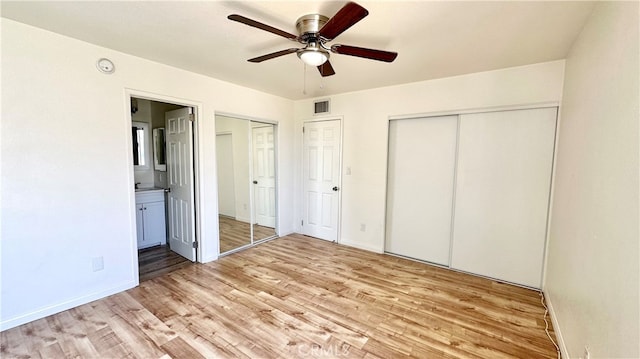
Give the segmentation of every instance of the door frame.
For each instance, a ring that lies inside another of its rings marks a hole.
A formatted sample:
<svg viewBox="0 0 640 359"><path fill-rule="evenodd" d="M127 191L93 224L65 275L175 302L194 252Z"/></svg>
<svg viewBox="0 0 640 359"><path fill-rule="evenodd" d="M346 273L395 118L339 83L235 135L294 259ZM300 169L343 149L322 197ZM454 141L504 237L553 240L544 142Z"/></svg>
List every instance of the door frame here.
<svg viewBox="0 0 640 359"><path fill-rule="evenodd" d="M340 134L339 142L340 146L339 157L338 185L340 189L338 193L337 230L337 237L335 243L342 243L342 203L343 181L342 170L343 172L343 154L344 124L344 120L343 116L333 115L335 116L327 116L319 117L303 120L300 132L300 148L301 158L299 175L300 175L301 210L298 219L301 224L304 219L305 208L304 177L304 144L304 126L309 123L332 121L339 120ZM302 224L301 226L301 231L302 233Z"/></svg>
<svg viewBox="0 0 640 359"><path fill-rule="evenodd" d="M196 262L202 263L202 254L203 242L205 239L202 235L201 218L202 210L201 205L203 201L201 187L203 170L202 168L203 164L200 160L202 126L203 106L201 102L133 89L125 88L124 91L125 129L131 127L132 117L130 108L131 104L131 98L136 98L179 105L186 107L190 107L194 109L193 139L193 163L194 191L193 206L195 226L194 231L195 236L194 240L199 242L196 251ZM137 226L136 222L135 199L135 182L133 160L132 156L127 155L128 176L130 209L130 227L132 250L132 256L135 285L139 285L138 248L137 247L136 232ZM127 154L132 153L133 149L132 138L128 129L126 139Z"/></svg>

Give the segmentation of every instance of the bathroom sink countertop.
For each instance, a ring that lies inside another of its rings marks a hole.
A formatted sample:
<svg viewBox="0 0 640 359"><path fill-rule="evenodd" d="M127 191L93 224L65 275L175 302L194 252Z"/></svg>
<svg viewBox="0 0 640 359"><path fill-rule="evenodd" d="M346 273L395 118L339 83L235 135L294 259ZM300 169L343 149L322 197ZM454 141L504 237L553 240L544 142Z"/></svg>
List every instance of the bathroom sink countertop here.
<svg viewBox="0 0 640 359"><path fill-rule="evenodd" d="M135 189L135 191L136 193L141 192L161 191L164 191L164 188L150 187L152 188L139 188Z"/></svg>

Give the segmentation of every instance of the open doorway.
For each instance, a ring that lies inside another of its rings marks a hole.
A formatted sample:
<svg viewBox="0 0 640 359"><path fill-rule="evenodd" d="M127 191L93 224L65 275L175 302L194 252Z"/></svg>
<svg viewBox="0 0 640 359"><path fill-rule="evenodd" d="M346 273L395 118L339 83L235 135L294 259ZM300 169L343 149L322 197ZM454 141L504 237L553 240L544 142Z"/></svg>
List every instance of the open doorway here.
<svg viewBox="0 0 640 359"><path fill-rule="evenodd" d="M195 112L193 107L146 98L131 96L132 151L135 183L136 228L139 270L139 280L144 281L189 265L196 260L195 216L194 145L194 137L193 124Z"/></svg>

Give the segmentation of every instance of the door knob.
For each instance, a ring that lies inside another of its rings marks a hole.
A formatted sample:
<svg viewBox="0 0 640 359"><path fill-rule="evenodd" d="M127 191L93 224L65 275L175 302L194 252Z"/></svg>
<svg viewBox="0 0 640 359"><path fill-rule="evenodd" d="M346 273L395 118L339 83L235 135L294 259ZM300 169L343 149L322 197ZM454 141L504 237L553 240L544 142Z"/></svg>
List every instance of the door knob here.
<svg viewBox="0 0 640 359"><path fill-rule="evenodd" d="M336 186L335 186L331 189L334 191L338 191L340 189Z"/></svg>
<svg viewBox="0 0 640 359"><path fill-rule="evenodd" d="M258 184L258 182L259 181L255 180L254 179L253 184Z"/></svg>

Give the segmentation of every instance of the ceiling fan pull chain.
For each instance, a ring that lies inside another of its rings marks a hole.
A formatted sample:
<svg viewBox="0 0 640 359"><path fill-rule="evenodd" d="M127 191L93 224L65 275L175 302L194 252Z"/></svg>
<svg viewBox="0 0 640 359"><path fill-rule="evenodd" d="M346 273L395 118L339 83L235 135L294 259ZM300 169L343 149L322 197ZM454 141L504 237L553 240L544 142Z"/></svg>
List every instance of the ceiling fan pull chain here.
<svg viewBox="0 0 640 359"><path fill-rule="evenodd" d="M307 94L306 89L306 65L307 64L303 63L303 95L305 95Z"/></svg>

